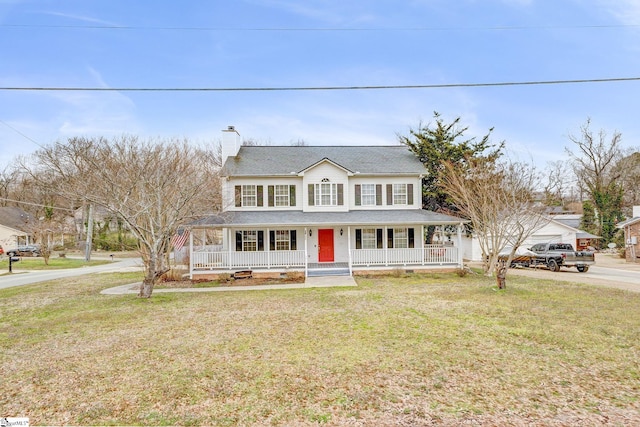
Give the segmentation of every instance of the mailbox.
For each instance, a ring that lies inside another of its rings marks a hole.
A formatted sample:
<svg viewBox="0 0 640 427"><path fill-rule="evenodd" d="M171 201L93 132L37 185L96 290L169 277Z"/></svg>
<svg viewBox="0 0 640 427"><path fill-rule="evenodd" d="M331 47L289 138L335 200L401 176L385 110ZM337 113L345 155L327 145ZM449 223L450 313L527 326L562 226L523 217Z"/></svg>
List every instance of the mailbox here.
<svg viewBox="0 0 640 427"><path fill-rule="evenodd" d="M15 262L19 262L20 260L20 258L12 256L10 256L9 259L9 272L12 272L12 264Z"/></svg>

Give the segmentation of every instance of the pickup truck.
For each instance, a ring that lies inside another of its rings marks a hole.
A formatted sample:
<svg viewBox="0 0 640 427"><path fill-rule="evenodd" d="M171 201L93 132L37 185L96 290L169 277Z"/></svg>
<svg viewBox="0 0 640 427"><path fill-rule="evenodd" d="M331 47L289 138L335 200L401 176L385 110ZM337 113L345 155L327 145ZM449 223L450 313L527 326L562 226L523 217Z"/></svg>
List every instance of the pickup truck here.
<svg viewBox="0 0 640 427"><path fill-rule="evenodd" d="M7 255L11 257L16 256L40 256L40 250L39 246L35 245L21 245L16 248L6 250Z"/></svg>
<svg viewBox="0 0 640 427"><path fill-rule="evenodd" d="M571 244L563 243L541 243L533 246L529 249L536 254L534 264L539 265L541 264L546 265L549 270L557 272L562 267L576 267L579 272L584 272L588 271L590 265L595 264L594 252L584 251L575 251Z"/></svg>

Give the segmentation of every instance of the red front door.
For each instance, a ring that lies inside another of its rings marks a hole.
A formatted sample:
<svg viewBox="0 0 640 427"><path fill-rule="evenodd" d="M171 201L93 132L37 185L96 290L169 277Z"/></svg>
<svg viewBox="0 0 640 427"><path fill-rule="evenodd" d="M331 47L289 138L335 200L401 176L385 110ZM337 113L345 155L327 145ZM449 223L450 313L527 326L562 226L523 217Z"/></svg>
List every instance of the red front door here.
<svg viewBox="0 0 640 427"><path fill-rule="evenodd" d="M319 262L334 262L334 233L333 229L318 229L318 256Z"/></svg>

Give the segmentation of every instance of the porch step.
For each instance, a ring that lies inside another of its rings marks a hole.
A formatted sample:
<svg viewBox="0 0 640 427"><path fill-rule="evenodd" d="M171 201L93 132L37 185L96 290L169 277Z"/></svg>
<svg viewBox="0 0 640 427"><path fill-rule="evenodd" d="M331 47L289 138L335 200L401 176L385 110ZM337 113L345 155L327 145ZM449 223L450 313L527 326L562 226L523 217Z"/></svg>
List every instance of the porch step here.
<svg viewBox="0 0 640 427"><path fill-rule="evenodd" d="M350 274L349 269L339 268L322 268L320 269L309 269L307 273L309 277L335 276L349 276Z"/></svg>

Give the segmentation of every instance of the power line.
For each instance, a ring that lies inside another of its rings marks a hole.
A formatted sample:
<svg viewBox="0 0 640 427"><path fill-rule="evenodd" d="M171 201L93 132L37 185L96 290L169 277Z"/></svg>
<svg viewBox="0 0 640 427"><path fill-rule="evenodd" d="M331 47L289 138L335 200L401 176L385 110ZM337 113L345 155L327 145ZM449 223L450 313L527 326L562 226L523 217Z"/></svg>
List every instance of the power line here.
<svg viewBox="0 0 640 427"><path fill-rule="evenodd" d="M317 28L311 27L236 27L204 27L182 26L139 26L117 25L71 25L49 24L0 24L0 28L29 29L35 28L64 29L132 30L151 31L189 31L242 32L420 32L459 31L463 30L476 31L481 30L498 31L564 29L603 29L626 28L638 28L640 24L581 25L569 25L507 26L449 27L349 27L342 28L338 27Z"/></svg>
<svg viewBox="0 0 640 427"><path fill-rule="evenodd" d="M12 126L0 119L0 123L1 123L12 130L26 139L32 142L38 146L42 148L44 148L41 144L36 141L18 130Z"/></svg>
<svg viewBox="0 0 640 427"><path fill-rule="evenodd" d="M210 87L190 88L150 87L146 88L136 87L122 87L118 88L104 87L0 87L0 91L82 91L105 92L246 92L269 91L333 91L356 90L382 90L405 89L426 89L449 88L480 87L519 86L576 84L636 81L640 81L640 77L625 77L621 78L579 79L531 81L509 82L461 83L443 84L386 85L347 86L269 87Z"/></svg>
<svg viewBox="0 0 640 427"><path fill-rule="evenodd" d="M21 204L32 206L40 207L49 208L57 210L63 210L71 212L75 212L76 211L72 209L53 206L43 204L28 202L5 198L0 197L0 200Z"/></svg>

